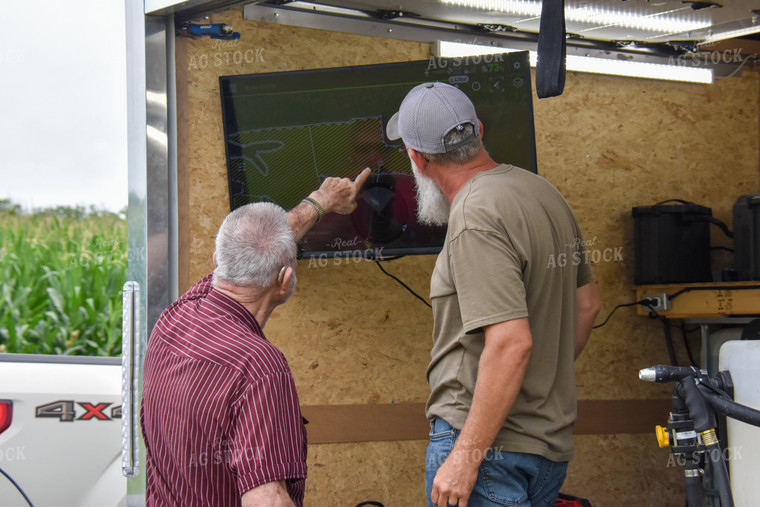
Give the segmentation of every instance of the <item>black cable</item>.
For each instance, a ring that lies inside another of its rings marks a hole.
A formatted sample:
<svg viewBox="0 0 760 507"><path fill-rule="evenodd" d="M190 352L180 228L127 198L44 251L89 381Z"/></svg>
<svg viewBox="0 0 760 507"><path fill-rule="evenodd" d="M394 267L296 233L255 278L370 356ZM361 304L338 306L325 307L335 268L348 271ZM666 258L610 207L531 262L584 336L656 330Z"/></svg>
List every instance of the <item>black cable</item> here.
<svg viewBox="0 0 760 507"><path fill-rule="evenodd" d="M594 326L593 325L592 329L596 329L601 327L607 324L607 323L618 308L627 307L638 305L646 305L644 304L650 301L647 299L642 299L642 300L631 303L622 304L615 306L602 323Z"/></svg>
<svg viewBox="0 0 760 507"><path fill-rule="evenodd" d="M404 255L397 255L395 256L388 256L374 257L368 256L367 258L370 260L385 262L401 259L402 258L406 256Z"/></svg>
<svg viewBox="0 0 760 507"><path fill-rule="evenodd" d="M427 306L430 308L432 308L431 304L429 303L422 297L413 290L397 277L387 272L382 266L379 260L376 259L375 262L382 272L388 276L396 281Z"/></svg>
<svg viewBox="0 0 760 507"><path fill-rule="evenodd" d="M672 366L678 366L678 362L674 346L670 329L670 324L667 318L661 315L649 304L644 304L649 310L649 314L650 318L657 318L663 325L666 342L666 346L671 363Z"/></svg>
<svg viewBox="0 0 760 507"><path fill-rule="evenodd" d="M32 507L34 506L26 494L20 486L16 483L14 479L9 476L1 467L0 469L0 473L6 477L15 487L23 497L26 501L29 506Z"/></svg>
<svg viewBox="0 0 760 507"><path fill-rule="evenodd" d="M720 228L724 233L727 237L732 238L734 237L734 233L730 230L728 228L725 223L713 217L708 217L708 222L713 224Z"/></svg>
<svg viewBox="0 0 760 507"><path fill-rule="evenodd" d="M669 300L671 300L680 295L691 290L691 288L684 288L674 293L666 295Z"/></svg>
<svg viewBox="0 0 760 507"><path fill-rule="evenodd" d="M659 319L663 325L666 342L666 346L671 363L672 366L678 366L678 362L673 342L672 335L670 329L670 325L667 318L662 316L649 305L644 305L649 308L650 312L650 317Z"/></svg>
<svg viewBox="0 0 760 507"><path fill-rule="evenodd" d="M675 199L670 199L659 202L652 206L660 206L667 203L676 202L682 204L690 204L695 205L697 204L683 199L673 198Z"/></svg>
<svg viewBox="0 0 760 507"><path fill-rule="evenodd" d="M650 299L643 299L635 302L617 305L608 315L602 323L594 326L592 329L596 329L605 325L606 325L609 320L618 308L639 305L641 305L649 309L649 316L652 318L657 318L663 323L666 341L666 345L672 366L677 366L678 364L669 323L668 319L656 312L652 306L654 302ZM690 350L689 349L690 361L692 357ZM691 364L695 364L693 360Z"/></svg>
<svg viewBox="0 0 760 507"><path fill-rule="evenodd" d="M681 333L685 349L687 353L688 358L691 365L696 367L697 363L693 355L688 339L685 323L682 321L680 326L681 330Z"/></svg>
<svg viewBox="0 0 760 507"><path fill-rule="evenodd" d="M672 294L667 295L667 299L671 300L680 295L686 292L696 291L703 290L748 290L755 290L760 289L760 285L754 285L748 286L740 285L742 286L730 285L719 285L717 286L686 287Z"/></svg>
<svg viewBox="0 0 760 507"><path fill-rule="evenodd" d="M715 225L721 229L727 237L732 238L734 237L733 231L729 230L725 223L718 219L711 216L711 214L705 218L706 221ZM693 202L681 199L670 199L658 203L653 206L658 206L669 203L673 202L677 202L686 205L701 206Z"/></svg>

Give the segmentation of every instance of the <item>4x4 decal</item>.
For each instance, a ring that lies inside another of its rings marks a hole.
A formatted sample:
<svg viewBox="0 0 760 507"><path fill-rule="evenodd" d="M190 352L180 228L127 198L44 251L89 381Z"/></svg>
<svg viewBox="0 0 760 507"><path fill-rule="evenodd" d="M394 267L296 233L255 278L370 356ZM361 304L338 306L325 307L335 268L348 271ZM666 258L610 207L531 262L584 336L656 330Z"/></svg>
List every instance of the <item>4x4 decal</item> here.
<svg viewBox="0 0 760 507"><path fill-rule="evenodd" d="M108 420L121 418L121 406L115 406L110 408L110 416L106 414L107 409L113 403L109 402L92 403L86 402L76 402L72 400L60 400L45 404L35 407L35 417L40 418L55 418L62 422L72 422L76 420ZM77 405L85 410L77 418Z"/></svg>

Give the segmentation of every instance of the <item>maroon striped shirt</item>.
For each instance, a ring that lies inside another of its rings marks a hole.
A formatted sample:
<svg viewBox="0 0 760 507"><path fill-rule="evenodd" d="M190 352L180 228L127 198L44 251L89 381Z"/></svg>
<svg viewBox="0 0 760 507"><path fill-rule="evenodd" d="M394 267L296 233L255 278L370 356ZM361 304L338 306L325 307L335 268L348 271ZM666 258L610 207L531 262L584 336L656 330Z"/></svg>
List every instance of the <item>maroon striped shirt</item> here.
<svg viewBox="0 0 760 507"><path fill-rule="evenodd" d="M268 482L285 480L289 495L297 506L302 506L306 473L306 433L293 378L283 354L267 340L255 319L243 306L214 288L209 274L164 311L153 330L145 353L141 421L147 456L146 475L146 505L190 505L235 506L246 491Z"/></svg>

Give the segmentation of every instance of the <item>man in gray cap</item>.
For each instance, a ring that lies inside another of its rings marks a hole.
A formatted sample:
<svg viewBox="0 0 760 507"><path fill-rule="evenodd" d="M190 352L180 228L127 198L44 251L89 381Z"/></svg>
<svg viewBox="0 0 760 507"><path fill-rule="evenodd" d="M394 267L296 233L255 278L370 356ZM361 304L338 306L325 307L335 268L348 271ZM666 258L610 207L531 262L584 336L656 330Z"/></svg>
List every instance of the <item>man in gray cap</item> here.
<svg viewBox="0 0 760 507"><path fill-rule="evenodd" d="M432 424L426 463L426 490L428 506L553 506L574 451L572 431L576 413L574 361L587 341L600 306L581 232L570 207L553 184L528 171L493 161L482 144L483 127L469 98L457 88L443 83L425 83L412 89L386 127L389 139L403 139L416 179L419 220L429 224L448 224L448 231L431 279L431 295L434 317L432 359L427 371L431 392L425 411Z"/></svg>

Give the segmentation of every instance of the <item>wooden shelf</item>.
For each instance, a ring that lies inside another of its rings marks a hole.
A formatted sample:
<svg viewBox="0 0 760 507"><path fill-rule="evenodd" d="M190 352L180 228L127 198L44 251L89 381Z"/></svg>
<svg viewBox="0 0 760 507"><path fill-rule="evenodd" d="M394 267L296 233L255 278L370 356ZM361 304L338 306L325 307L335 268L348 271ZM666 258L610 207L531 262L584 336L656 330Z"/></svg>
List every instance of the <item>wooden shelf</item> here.
<svg viewBox="0 0 760 507"><path fill-rule="evenodd" d="M718 317L748 315L760 315L760 281L753 282L732 282L644 285L635 287L637 300L641 300L646 294L664 293L668 295L670 306L669 310L657 312L663 316L669 318L687 318ZM641 305L637 305L637 310L640 315L649 315L649 310Z"/></svg>

